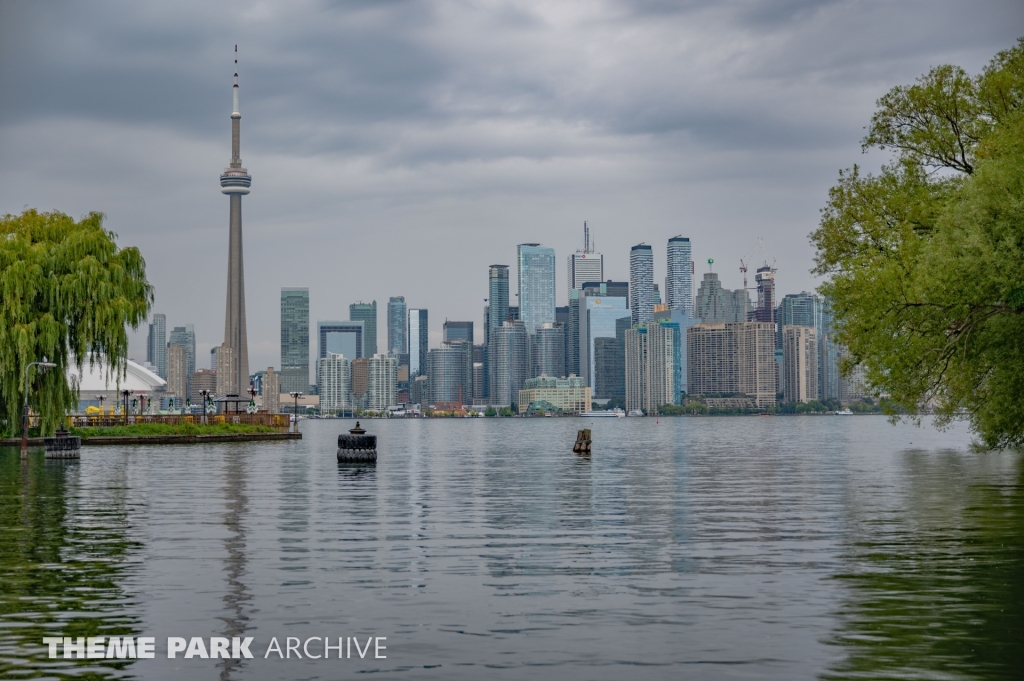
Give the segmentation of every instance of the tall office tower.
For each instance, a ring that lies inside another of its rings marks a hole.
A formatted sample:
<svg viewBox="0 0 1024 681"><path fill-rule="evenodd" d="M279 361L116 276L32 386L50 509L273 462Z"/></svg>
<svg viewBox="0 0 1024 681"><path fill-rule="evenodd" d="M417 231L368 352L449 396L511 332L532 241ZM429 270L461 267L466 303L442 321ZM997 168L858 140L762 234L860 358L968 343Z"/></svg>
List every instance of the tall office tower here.
<svg viewBox="0 0 1024 681"><path fill-rule="evenodd" d="M318 360L326 357L331 353L344 355L350 361L364 357L364 321L318 321L317 326L318 351L317 356Z"/></svg>
<svg viewBox="0 0 1024 681"><path fill-rule="evenodd" d="M310 337L309 290L305 287L282 287L281 292L280 309L280 352L281 370L280 379L282 392L288 393L297 391L305 393L308 389L310 376Z"/></svg>
<svg viewBox="0 0 1024 681"><path fill-rule="evenodd" d="M757 269L755 277L757 292L757 302L756 307L748 312L748 321L754 321L776 323L775 276L775 269L767 264Z"/></svg>
<svg viewBox="0 0 1024 681"><path fill-rule="evenodd" d="M828 298L824 298L821 305L820 326L816 330L818 334L818 399L823 401L831 399L836 400L841 399L840 347L834 337L834 322Z"/></svg>
<svg viewBox="0 0 1024 681"><path fill-rule="evenodd" d="M149 331L147 351L147 362L156 367L156 373L162 378L166 379L167 375L166 342L167 344L166 331L166 315L162 314L153 314L153 320L149 325Z"/></svg>
<svg viewBox="0 0 1024 681"><path fill-rule="evenodd" d="M818 371L817 341L815 328L807 326L790 326L783 326L784 376L784 399L788 402L808 402L818 397Z"/></svg>
<svg viewBox="0 0 1024 681"><path fill-rule="evenodd" d="M234 373L238 365L235 359L235 349L226 344L216 347L217 378L216 385L216 393L218 397L223 397L229 395L238 395L237 389L239 384L238 376Z"/></svg>
<svg viewBox="0 0 1024 681"><path fill-rule="evenodd" d="M521 321L520 306L512 306L510 305L508 309L508 320L515 321Z"/></svg>
<svg viewBox="0 0 1024 681"><path fill-rule="evenodd" d="M474 342L473 321L453 321L445 320L443 327L443 341L464 340L471 344Z"/></svg>
<svg viewBox="0 0 1024 681"><path fill-rule="evenodd" d="M233 111L231 115L232 143L232 155L229 165L219 178L223 193L229 195L230 205L229 230L229 249L224 344L233 350L232 357L233 366L226 374L231 376L234 383L228 384L229 394L240 394L248 386L242 384L249 376L244 287L243 242L241 204L241 197L250 191L251 177L242 165L240 155L240 119L236 45L235 69L233 91ZM218 385L224 383L219 376Z"/></svg>
<svg viewBox="0 0 1024 681"><path fill-rule="evenodd" d="M706 272L696 297L696 318L705 323L727 323L747 321L749 302L749 297L744 289L728 290L723 289L716 273L712 272Z"/></svg>
<svg viewBox="0 0 1024 681"><path fill-rule="evenodd" d="M555 250L534 243L517 245L518 283L520 318L524 323L528 334L534 334L543 322L555 322Z"/></svg>
<svg viewBox="0 0 1024 681"><path fill-rule="evenodd" d="M653 286L653 303L656 308L662 305L661 293L659 289L659 286L656 282Z"/></svg>
<svg viewBox="0 0 1024 681"><path fill-rule="evenodd" d="M574 289L569 292L569 317L566 327L567 346L566 355L566 376L582 376L580 364L580 312L581 294L579 290Z"/></svg>
<svg viewBox="0 0 1024 681"><path fill-rule="evenodd" d="M564 344L563 350L564 364L560 375L568 377L570 373L576 373L570 370L570 354L572 347L570 338L571 314L570 307L568 305L556 307L556 314L555 321L562 325ZM569 292L570 297L576 289L570 289Z"/></svg>
<svg viewBox="0 0 1024 681"><path fill-rule="evenodd" d="M388 340L387 350L396 355L408 354L408 341L406 337L407 327L407 308L404 296L390 297L387 308Z"/></svg>
<svg viewBox="0 0 1024 681"><path fill-rule="evenodd" d="M631 328L631 320L628 315L615 320L616 332L615 337L599 337L594 339L594 376L593 396L597 399L625 398L625 332Z"/></svg>
<svg viewBox="0 0 1024 681"><path fill-rule="evenodd" d="M745 394L759 407L775 405L776 399L777 371L775 361L775 332L773 324L758 322L734 322L730 323L701 323L688 328L686 336L687 372L687 392L693 395Z"/></svg>
<svg viewBox="0 0 1024 681"><path fill-rule="evenodd" d="M351 383L352 403L353 407L365 407L365 400L368 388L369 376L369 358L360 358L352 360L350 364L351 372Z"/></svg>
<svg viewBox="0 0 1024 681"><path fill-rule="evenodd" d="M693 302L692 298L694 265L689 237L676 236L668 240L667 255L666 300L669 310L684 310L693 315Z"/></svg>
<svg viewBox="0 0 1024 681"><path fill-rule="evenodd" d="M500 327L493 331L491 350L489 357L492 373L490 398L491 404L505 406L513 404L529 373L531 361L530 352L530 340L522 320L507 321Z"/></svg>
<svg viewBox="0 0 1024 681"><path fill-rule="evenodd" d="M188 382L189 374L187 368L187 354L185 348L176 343L171 343L167 348L167 385L165 389L166 394L178 398L177 407L183 406L185 399L188 395Z"/></svg>
<svg viewBox="0 0 1024 681"><path fill-rule="evenodd" d="M174 327L169 335L168 341L168 345L175 343L183 347L186 354L186 370L189 377L196 369L196 351L194 327L192 323L181 327Z"/></svg>
<svg viewBox="0 0 1024 681"><path fill-rule="evenodd" d="M342 355L331 353L318 360L317 382L318 384L321 414L333 414L339 411L352 409L351 396L351 362Z"/></svg>
<svg viewBox="0 0 1024 681"><path fill-rule="evenodd" d="M362 321L364 325L363 346L363 353L362 357L370 358L377 353L377 305L375 300L368 304L362 302L350 304L350 321Z"/></svg>
<svg viewBox="0 0 1024 681"><path fill-rule="evenodd" d="M409 354L410 380L417 376L427 374L427 354L429 347L428 322L428 311L424 309L411 309L408 313L408 326L407 337L409 345Z"/></svg>
<svg viewBox="0 0 1024 681"><path fill-rule="evenodd" d="M597 338L616 338L617 320L624 318L631 319L630 311L626 308L626 298L616 297L585 296L580 300L579 357L581 376L591 388L596 388L594 383L597 371L595 351L595 342Z"/></svg>
<svg viewBox="0 0 1024 681"><path fill-rule="evenodd" d="M486 403L486 386L487 382L486 378L485 365L483 362L473 362L473 404L479 405Z"/></svg>
<svg viewBox="0 0 1024 681"><path fill-rule="evenodd" d="M371 411L382 412L397 404L397 357L379 352L369 359L366 401L366 408Z"/></svg>
<svg viewBox="0 0 1024 681"><path fill-rule="evenodd" d="M584 223L584 248L569 256L567 269L568 275L568 290L578 289L582 288L582 283L590 281L603 281L603 255L595 252L592 248L589 236L589 230L585 221Z"/></svg>
<svg viewBox="0 0 1024 681"><path fill-rule="evenodd" d="M444 341L440 348L431 349L428 354L428 367L430 399L437 409L445 410L457 409L463 405L473 404L473 376L472 345L463 340Z"/></svg>
<svg viewBox="0 0 1024 681"><path fill-rule="evenodd" d="M210 393L216 393L216 387L217 373L213 370L203 369L199 369L190 376L190 390L189 397L192 405L199 405L201 408L203 398L200 391L207 391Z"/></svg>
<svg viewBox="0 0 1024 681"><path fill-rule="evenodd" d="M214 372L217 370L217 347L213 347L210 351L210 370Z"/></svg>
<svg viewBox="0 0 1024 681"><path fill-rule="evenodd" d="M628 329L625 333L625 358L624 365L625 400L627 411L642 410L645 404L649 402L647 398L647 355L649 347L646 325Z"/></svg>
<svg viewBox="0 0 1024 681"><path fill-rule="evenodd" d="M532 349L532 372L530 377L534 377L544 375L557 378L564 376L565 362L564 354L565 350L565 335L564 326L557 322L545 322L537 330L531 339Z"/></svg>
<svg viewBox="0 0 1024 681"><path fill-rule="evenodd" d="M263 406L264 410L270 413L275 414L280 413L280 404L281 386L280 384L281 374L274 371L273 367L268 367L263 376L262 386Z"/></svg>
<svg viewBox="0 0 1024 681"><path fill-rule="evenodd" d="M509 317L509 276L508 265L491 265L489 269L488 310L488 323L485 333L485 343L489 343L491 332L502 325Z"/></svg>
<svg viewBox="0 0 1024 681"><path fill-rule="evenodd" d="M631 248L630 257L630 283L629 304L633 326L645 325L652 320L654 299L653 262L653 252L651 246L641 243Z"/></svg>

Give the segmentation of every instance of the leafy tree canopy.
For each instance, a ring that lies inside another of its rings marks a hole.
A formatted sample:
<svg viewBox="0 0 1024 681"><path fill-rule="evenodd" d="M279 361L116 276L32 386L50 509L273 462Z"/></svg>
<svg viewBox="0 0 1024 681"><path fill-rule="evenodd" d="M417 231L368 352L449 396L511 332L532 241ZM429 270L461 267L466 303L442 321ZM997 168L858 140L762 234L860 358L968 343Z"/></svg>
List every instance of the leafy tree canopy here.
<svg viewBox="0 0 1024 681"><path fill-rule="evenodd" d="M1014 47L998 54L979 76L972 77L956 66L937 66L911 86L898 86L880 99L863 146L893 150L895 158L876 175L862 174L858 168L841 172L822 213L821 225L810 237L817 249L815 273L829 278L820 291L831 299L839 341L848 349L844 371L861 362L872 386L889 397L891 411L914 412L922 403L933 403L941 426L963 415L988 447L1024 446L1024 106L1024 38Z"/></svg>
<svg viewBox="0 0 1024 681"><path fill-rule="evenodd" d="M24 391L28 390L30 406L41 414L43 432L53 432L67 410L76 407L75 387L68 384L66 376L68 366L81 368L92 352L106 357L113 372L124 376L128 349L127 324L135 328L146 318L153 299L152 287L145 278L145 263L137 248L117 249L114 234L102 227L103 215L93 212L78 222L60 212L42 213L29 209L20 215L0 216L0 418L6 419L5 430L10 433L19 431ZM47 371L31 370L28 387L23 384L27 364L45 359L58 365Z"/></svg>

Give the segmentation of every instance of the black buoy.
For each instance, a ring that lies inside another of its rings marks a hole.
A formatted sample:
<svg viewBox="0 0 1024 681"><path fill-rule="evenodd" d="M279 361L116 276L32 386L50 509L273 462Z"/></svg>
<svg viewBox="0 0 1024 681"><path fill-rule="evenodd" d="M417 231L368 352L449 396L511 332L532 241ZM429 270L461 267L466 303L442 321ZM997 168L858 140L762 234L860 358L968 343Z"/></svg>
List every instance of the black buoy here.
<svg viewBox="0 0 1024 681"><path fill-rule="evenodd" d="M81 437L77 436L71 436L67 430L62 428L55 433L55 437L51 437L44 438L45 458L80 458Z"/></svg>
<svg viewBox="0 0 1024 681"><path fill-rule="evenodd" d="M361 428L358 421L355 428L349 430L349 434L339 434L338 441L337 461L348 463L373 463L377 461L376 440L376 435L367 435L365 429Z"/></svg>

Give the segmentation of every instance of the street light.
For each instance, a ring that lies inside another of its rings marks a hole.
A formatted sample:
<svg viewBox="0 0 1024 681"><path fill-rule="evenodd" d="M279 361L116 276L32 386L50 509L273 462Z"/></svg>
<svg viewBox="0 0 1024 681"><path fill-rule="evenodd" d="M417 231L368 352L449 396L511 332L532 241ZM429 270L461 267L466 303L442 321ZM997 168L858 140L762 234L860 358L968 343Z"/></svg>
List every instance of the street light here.
<svg viewBox="0 0 1024 681"><path fill-rule="evenodd" d="M23 427L21 449L21 454L22 458L27 458L27 437L29 408L28 401L28 394L29 390L28 377L29 369L33 366L38 366L42 368L53 368L57 366L55 363L43 361L41 362L32 362L26 365L25 371L24 392L23 421Z"/></svg>
<svg viewBox="0 0 1024 681"><path fill-rule="evenodd" d="M210 390L202 389L198 392L202 398L202 406L203 424L205 425L207 421L206 417L207 411L207 405L208 399L211 394Z"/></svg>
<svg viewBox="0 0 1024 681"><path fill-rule="evenodd" d="M127 427L128 421L128 397L135 393L133 390L125 389L119 392L123 397L124 408L123 409L124 423Z"/></svg>
<svg viewBox="0 0 1024 681"><path fill-rule="evenodd" d="M298 433L298 407L297 405L299 397L300 397L304 394L299 391L294 391L289 393L293 397L295 402L293 418L295 419L294 431Z"/></svg>

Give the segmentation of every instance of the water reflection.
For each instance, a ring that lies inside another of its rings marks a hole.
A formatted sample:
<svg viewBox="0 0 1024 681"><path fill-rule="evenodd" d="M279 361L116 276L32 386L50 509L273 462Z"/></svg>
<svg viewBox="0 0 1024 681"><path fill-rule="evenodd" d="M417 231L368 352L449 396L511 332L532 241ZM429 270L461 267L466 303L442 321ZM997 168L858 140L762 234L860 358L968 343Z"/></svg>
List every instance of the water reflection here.
<svg viewBox="0 0 1024 681"><path fill-rule="evenodd" d="M847 658L822 678L831 679L947 678L964 679L1020 679L1024 671L1021 650L1024 633L1024 476L1019 459L1009 454L987 454L967 459L953 452L937 458L914 452L904 455L903 472L910 483L903 498L887 508L870 504L860 510L849 560L852 570L838 578L853 592L840 611L846 623L830 642L847 650Z"/></svg>
<svg viewBox="0 0 1024 681"><path fill-rule="evenodd" d="M132 661L48 659L43 636L93 637L139 635L139 603L120 586L133 569L139 544L132 540L128 521L127 484L123 466L106 472L102 483L84 475L77 460L45 460L40 452L33 452L24 463L16 449L0 448L0 581L0 677L37 678L125 678Z"/></svg>
<svg viewBox="0 0 1024 681"><path fill-rule="evenodd" d="M229 638L244 637L248 629L247 605L252 598L246 585L247 567L247 541L244 521L248 512L247 475L249 463L243 453L232 450L225 458L223 495L225 503L224 522L227 532L224 541L225 550L224 569L227 587L223 597L224 613L221 619L226 623L222 635ZM223 658L220 662L220 681L227 681L243 661Z"/></svg>

